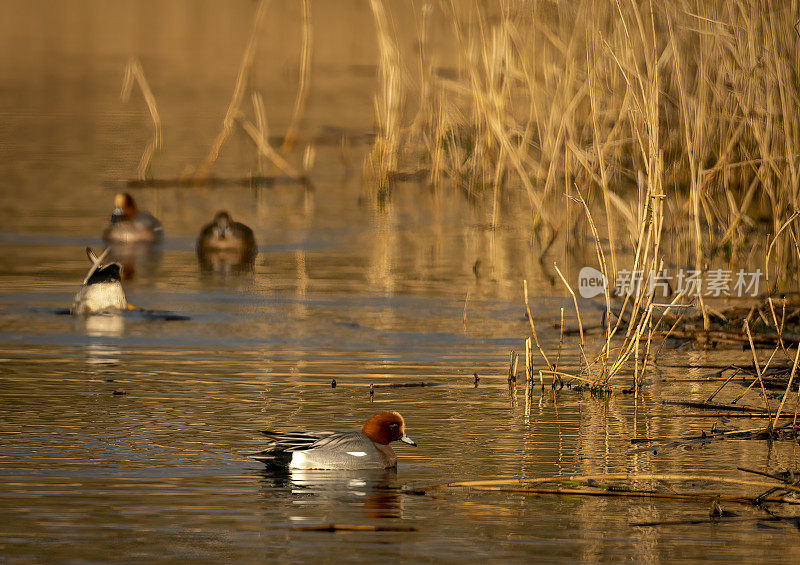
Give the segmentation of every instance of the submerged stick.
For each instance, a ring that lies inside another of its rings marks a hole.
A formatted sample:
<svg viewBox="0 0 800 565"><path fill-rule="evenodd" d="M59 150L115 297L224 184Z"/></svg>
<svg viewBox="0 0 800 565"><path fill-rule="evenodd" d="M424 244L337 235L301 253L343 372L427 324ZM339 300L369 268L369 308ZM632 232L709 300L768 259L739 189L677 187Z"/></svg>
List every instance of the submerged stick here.
<svg viewBox="0 0 800 565"><path fill-rule="evenodd" d="M710 403L717 394L741 371L741 368L737 368L706 400L705 403Z"/></svg>
<svg viewBox="0 0 800 565"><path fill-rule="evenodd" d="M386 384L381 384L373 385L373 389L376 388L405 388L424 387L441 386L442 383L420 381L418 382L392 383Z"/></svg>
<svg viewBox="0 0 800 565"><path fill-rule="evenodd" d="M757 413L682 413L680 417L705 418L726 418L730 419L743 418L772 418L776 417L781 418L793 418L794 414L781 414L774 417L771 413L759 412Z"/></svg>
<svg viewBox="0 0 800 565"><path fill-rule="evenodd" d="M578 475L570 475L523 479L493 479L452 482L404 491L409 493L418 494L448 488L467 488L487 486L526 485L538 485L552 483L599 481L675 481L679 482L696 481L759 487L770 487L777 486L773 483L722 477L711 477L703 475L665 474L621 474ZM778 485L783 488L787 488L795 492L800 492L800 487Z"/></svg>
<svg viewBox="0 0 800 565"><path fill-rule="evenodd" d="M324 532L335 532L339 531L350 532L380 532L385 531L408 532L419 531L415 526L393 526L385 525L381 526L369 525L359 525L335 523L328 524L309 526L295 526L291 529L295 531Z"/></svg>
<svg viewBox="0 0 800 565"><path fill-rule="evenodd" d="M748 505L753 505L763 502L783 503L800 505L800 501L790 500L779 497L751 497L719 494L715 493L665 493L642 491L610 490L595 490L560 488L524 488L488 487L474 487L474 490L481 491L507 492L525 494L582 496L639 498L676 500L690 502L705 502L718 501L736 503Z"/></svg>
<svg viewBox="0 0 800 565"><path fill-rule="evenodd" d="M210 175L203 177L189 177L155 178L121 180L108 182L106 188L118 191L123 189L158 188L195 188L200 187L213 188L231 186L266 187L285 182L296 183L297 179L286 177L257 175L238 177L221 177Z"/></svg>
<svg viewBox="0 0 800 565"><path fill-rule="evenodd" d="M753 412L760 413L762 409L743 406L726 404L702 402L683 401L671 400L663 400L663 404L683 406L693 408L700 408L723 409L739 412Z"/></svg>
<svg viewBox="0 0 800 565"><path fill-rule="evenodd" d="M648 527L663 526L680 525L713 524L723 522L727 523L736 522L750 522L773 521L795 520L797 517L768 516L762 517L746 517L734 516L730 517L718 516L686 520L672 520L648 522L636 522L628 524L633 527Z"/></svg>

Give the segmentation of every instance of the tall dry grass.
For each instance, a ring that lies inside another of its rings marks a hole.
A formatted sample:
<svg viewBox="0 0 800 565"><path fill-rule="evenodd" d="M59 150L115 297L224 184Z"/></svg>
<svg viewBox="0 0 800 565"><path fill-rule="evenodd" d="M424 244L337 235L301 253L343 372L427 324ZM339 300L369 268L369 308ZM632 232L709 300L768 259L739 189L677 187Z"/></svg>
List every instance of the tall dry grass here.
<svg viewBox="0 0 800 565"><path fill-rule="evenodd" d="M454 186L472 195L484 193L495 202L508 190L524 190L535 219L541 245L574 232L592 233L598 244L598 260L612 282L620 269L660 272L664 264L704 270L712 262L753 266L753 256L765 256L769 233L781 236L770 242L775 269L772 288L784 288L799 265L793 242L799 235L793 222L782 229L800 205L800 2L765 0L668 1L634 0L560 2L508 0L496 4L451 0L424 2L416 13L420 39L416 56L400 57L391 31L392 5L382 0L371 0L381 57L381 93L375 103L380 132L367 164L372 178L389 179L394 171L418 168L422 158L433 186ZM625 296L626 327L607 315L606 344L596 359L586 359L601 380L612 378L631 357L639 356L638 342L652 327L655 304L653 295L642 291ZM455 72L439 72L426 39L431 17L450 22L450 37L460 53ZM632 251L633 259L620 264L621 251Z"/></svg>
<svg viewBox="0 0 800 565"><path fill-rule="evenodd" d="M431 181L445 177L471 191L517 184L528 193L534 214L544 215L547 199L572 193L573 183L593 202L601 200L606 221L621 220L619 227L604 226L612 242L612 272L617 269L613 244L637 239L644 204L630 194L643 173L646 191L664 195L666 229L687 232L684 254L700 264L708 254L729 248L734 255L745 243L748 229L767 222L774 234L798 203L798 144L800 133L798 83L798 2L736 1L653 3L649 1L504 2L499 9L490 4L427 2L416 14L422 31L431 11L452 22L452 39L461 54L455 78L432 69L424 35L420 39L419 60L401 59L391 27L390 3L372 0L380 57L381 90L376 100L379 134L370 163L386 173L416 166L421 153L429 166ZM403 101L418 101L416 109Z"/></svg>

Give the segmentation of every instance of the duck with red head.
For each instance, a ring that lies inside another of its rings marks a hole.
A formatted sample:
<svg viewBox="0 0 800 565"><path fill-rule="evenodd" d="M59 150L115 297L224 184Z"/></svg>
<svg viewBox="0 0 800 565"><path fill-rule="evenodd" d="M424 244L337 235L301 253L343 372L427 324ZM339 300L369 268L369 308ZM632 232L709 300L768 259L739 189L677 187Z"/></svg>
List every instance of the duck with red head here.
<svg viewBox="0 0 800 565"><path fill-rule="evenodd" d="M416 447L415 442L406 435L404 420L398 412L381 412L368 419L363 426L361 432L304 432L284 432L264 431L270 442L263 451L247 455L270 466L281 466L296 469L355 470L364 469L383 469L395 467L397 463L396 455L390 445L393 441L400 441Z"/></svg>
<svg viewBox="0 0 800 565"><path fill-rule="evenodd" d="M114 200L114 209L112 213L110 224L104 232L103 237L108 244L154 244L160 242L163 238L163 228L160 221L150 214L139 210L133 197L127 193L118 193Z"/></svg>
<svg viewBox="0 0 800 565"><path fill-rule="evenodd" d="M383 445L388 445L392 442L398 440L416 447L416 443L405 434L404 420L398 412L380 412L367 420L362 428L362 434L370 438L373 442Z"/></svg>

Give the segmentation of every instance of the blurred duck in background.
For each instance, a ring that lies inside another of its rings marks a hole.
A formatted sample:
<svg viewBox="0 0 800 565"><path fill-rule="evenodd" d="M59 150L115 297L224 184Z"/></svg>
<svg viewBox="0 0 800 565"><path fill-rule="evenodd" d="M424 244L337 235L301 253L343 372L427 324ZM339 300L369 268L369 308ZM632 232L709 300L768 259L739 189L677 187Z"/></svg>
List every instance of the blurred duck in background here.
<svg viewBox="0 0 800 565"><path fill-rule="evenodd" d="M163 229L160 221L147 212L139 211L133 197L127 193L118 193L114 200L114 209L109 227L104 231L103 238L107 244L152 244L159 243L163 238Z"/></svg>
<svg viewBox="0 0 800 565"><path fill-rule="evenodd" d="M249 227L242 223L234 221L226 211L218 211L212 222L204 226L197 241L197 252L202 272L233 273L252 270L257 252L257 247L253 232Z"/></svg>
<svg viewBox="0 0 800 565"><path fill-rule="evenodd" d="M81 289L76 293L71 311L73 315L84 316L98 314L117 314L127 309L127 301L122 287L120 273L120 264L115 262L103 265L111 249L106 249L99 257L87 246L86 252L89 260L92 264L83 282Z"/></svg>

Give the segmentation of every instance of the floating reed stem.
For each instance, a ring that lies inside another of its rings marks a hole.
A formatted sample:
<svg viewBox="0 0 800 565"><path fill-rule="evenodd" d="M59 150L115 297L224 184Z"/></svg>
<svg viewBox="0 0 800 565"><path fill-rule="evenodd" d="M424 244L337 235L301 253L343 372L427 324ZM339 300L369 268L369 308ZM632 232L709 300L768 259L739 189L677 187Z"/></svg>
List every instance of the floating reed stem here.
<svg viewBox="0 0 800 565"><path fill-rule="evenodd" d="M769 488L778 486L792 492L800 493L800 486L783 484L777 485L773 482L769 482L702 475L663 474L633 474L568 475L523 479L493 479L453 482L412 489L407 492L415 494L425 494L432 491L453 488L496 487L514 485L526 488L549 483L582 483L590 481L657 481L717 483L742 486L764 487Z"/></svg>

